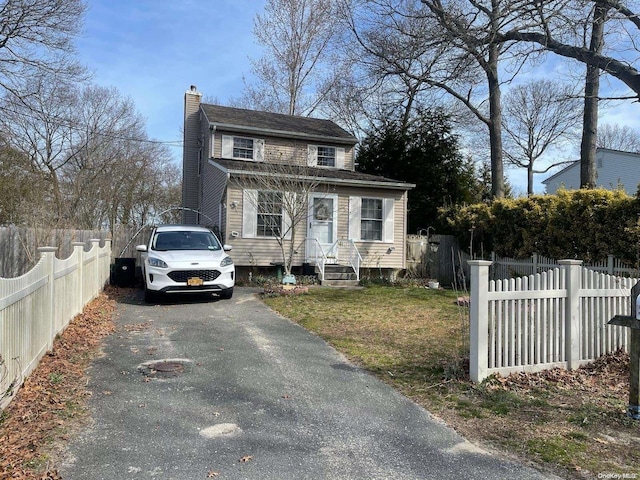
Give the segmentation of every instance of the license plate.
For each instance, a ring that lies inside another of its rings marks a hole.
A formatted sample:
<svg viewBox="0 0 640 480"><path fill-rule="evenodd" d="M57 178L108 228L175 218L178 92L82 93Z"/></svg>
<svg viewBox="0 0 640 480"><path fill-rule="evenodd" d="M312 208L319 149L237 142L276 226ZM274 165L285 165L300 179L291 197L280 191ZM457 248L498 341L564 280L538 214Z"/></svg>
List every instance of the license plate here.
<svg viewBox="0 0 640 480"><path fill-rule="evenodd" d="M197 277L187 278L187 285L190 286L202 286L204 282L202 278Z"/></svg>

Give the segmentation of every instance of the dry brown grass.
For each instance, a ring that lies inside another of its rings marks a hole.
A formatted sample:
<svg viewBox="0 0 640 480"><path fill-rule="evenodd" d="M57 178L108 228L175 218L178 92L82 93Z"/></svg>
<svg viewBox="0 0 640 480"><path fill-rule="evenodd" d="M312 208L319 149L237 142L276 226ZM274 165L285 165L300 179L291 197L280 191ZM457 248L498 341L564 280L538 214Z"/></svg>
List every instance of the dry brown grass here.
<svg viewBox="0 0 640 480"><path fill-rule="evenodd" d="M423 288L373 287L361 290L342 290L314 288L306 296L265 298L272 308L317 333L354 361L377 375L445 421L467 438L483 446L537 465L565 478L598 478L608 474L640 479L640 423L626 417L628 391L628 356L621 352L607 356L588 366L572 372L557 369L537 374L515 374L506 378L492 377L478 385L469 381L466 373L468 345L468 311L456 303L457 295L453 292L428 290Z"/></svg>

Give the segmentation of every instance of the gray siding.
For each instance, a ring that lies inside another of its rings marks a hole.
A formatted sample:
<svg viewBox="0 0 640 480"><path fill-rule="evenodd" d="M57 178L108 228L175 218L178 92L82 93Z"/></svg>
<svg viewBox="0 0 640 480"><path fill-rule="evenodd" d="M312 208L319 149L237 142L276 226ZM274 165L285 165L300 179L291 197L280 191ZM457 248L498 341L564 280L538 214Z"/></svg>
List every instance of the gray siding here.
<svg viewBox="0 0 640 480"><path fill-rule="evenodd" d="M182 219L183 223L197 223L197 215L194 211L199 210L200 188L198 161L200 149L200 117L199 108L201 97L200 93L192 90L185 93L184 106L183 168L182 195L182 206L192 210L183 210Z"/></svg>
<svg viewBox="0 0 640 480"><path fill-rule="evenodd" d="M619 185L623 186L625 191L630 195L635 195L640 181L640 154L635 154L610 150L602 150L598 152L597 185L607 189L616 189Z"/></svg>
<svg viewBox="0 0 640 480"><path fill-rule="evenodd" d="M225 191L227 179L227 175L219 169L212 166L208 161L203 161L202 174L203 190L200 223L214 226L218 226L222 231L223 227L223 220L220 214L220 207L224 202L223 196Z"/></svg>
<svg viewBox="0 0 640 480"><path fill-rule="evenodd" d="M620 184L629 195L635 195L640 181L640 154L631 153L605 149L598 149L596 156L596 186L611 190L616 189ZM555 194L560 187L570 190L580 188L580 165L578 161L542 182L546 185L546 193Z"/></svg>

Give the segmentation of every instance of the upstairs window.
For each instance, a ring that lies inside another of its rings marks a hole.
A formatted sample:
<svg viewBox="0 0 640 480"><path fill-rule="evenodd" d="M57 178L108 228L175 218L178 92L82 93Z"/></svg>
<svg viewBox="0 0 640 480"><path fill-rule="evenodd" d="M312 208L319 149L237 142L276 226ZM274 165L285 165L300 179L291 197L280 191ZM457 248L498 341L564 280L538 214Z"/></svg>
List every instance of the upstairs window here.
<svg viewBox="0 0 640 480"><path fill-rule="evenodd" d="M249 138L237 137L233 137L233 158L250 159L254 159L254 143L253 139Z"/></svg>
<svg viewBox="0 0 640 480"><path fill-rule="evenodd" d="M307 162L308 166L317 167L339 168L340 169L345 168L345 149L341 147L324 146L316 145L308 145Z"/></svg>
<svg viewBox="0 0 640 480"><path fill-rule="evenodd" d="M222 135L221 150L221 154L222 158L229 159L260 161L264 161L264 150L265 144L264 139L260 139L245 137L226 135Z"/></svg>
<svg viewBox="0 0 640 480"><path fill-rule="evenodd" d="M336 167L336 147L317 146L317 166Z"/></svg>

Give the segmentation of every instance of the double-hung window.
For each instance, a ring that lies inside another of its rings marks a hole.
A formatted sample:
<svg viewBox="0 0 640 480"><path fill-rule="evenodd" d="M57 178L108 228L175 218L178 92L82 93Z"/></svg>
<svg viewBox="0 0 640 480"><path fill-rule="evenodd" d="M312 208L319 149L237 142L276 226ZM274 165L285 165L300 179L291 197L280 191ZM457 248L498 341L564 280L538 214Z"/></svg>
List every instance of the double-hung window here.
<svg viewBox="0 0 640 480"><path fill-rule="evenodd" d="M238 137L233 137L233 158L250 159L254 159L254 140L250 138Z"/></svg>
<svg viewBox="0 0 640 480"><path fill-rule="evenodd" d="M317 167L340 168L345 168L345 148L339 147L316 145L309 144L307 147L307 154L308 158L307 162L308 166Z"/></svg>
<svg viewBox="0 0 640 480"><path fill-rule="evenodd" d="M395 198L349 196L349 238L355 241L394 243L394 218Z"/></svg>
<svg viewBox="0 0 640 480"><path fill-rule="evenodd" d="M263 237L278 237L282 234L283 214L283 200L281 192L267 191L259 191L257 199L257 227L256 236Z"/></svg>
<svg viewBox="0 0 640 480"><path fill-rule="evenodd" d="M243 192L242 207L242 238L277 238L290 239L292 235L292 223L285 207L285 201L288 205L295 200L295 194L288 192L282 192L266 190L245 189Z"/></svg>
<svg viewBox="0 0 640 480"><path fill-rule="evenodd" d="M221 142L221 158L228 159L248 160L257 161L264 161L264 150L265 144L264 139L227 135L222 135Z"/></svg>
<svg viewBox="0 0 640 480"><path fill-rule="evenodd" d="M383 204L382 199L376 198L361 198L361 218L360 222L361 226L361 232L360 239L366 241L381 241L383 237Z"/></svg>
<svg viewBox="0 0 640 480"><path fill-rule="evenodd" d="M336 147L319 146L317 148L317 166L336 167Z"/></svg>

